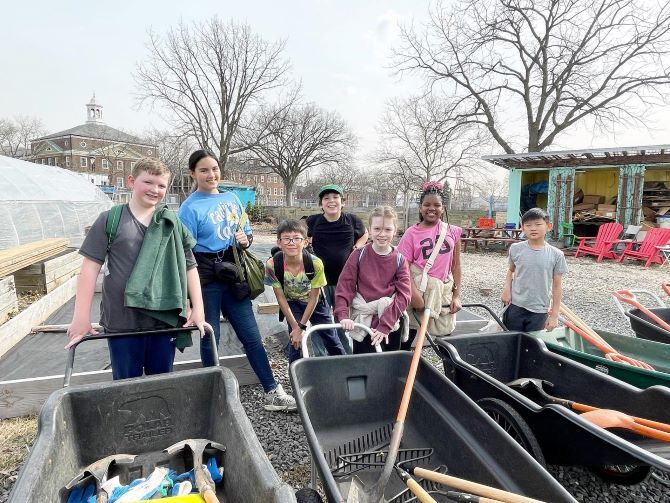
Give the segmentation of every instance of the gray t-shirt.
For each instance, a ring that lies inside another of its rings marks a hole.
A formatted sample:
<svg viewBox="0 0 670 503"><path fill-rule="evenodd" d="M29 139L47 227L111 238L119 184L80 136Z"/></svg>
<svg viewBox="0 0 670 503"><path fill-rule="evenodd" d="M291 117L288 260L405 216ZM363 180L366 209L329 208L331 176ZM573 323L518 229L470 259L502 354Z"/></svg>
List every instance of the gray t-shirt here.
<svg viewBox="0 0 670 503"><path fill-rule="evenodd" d="M532 249L527 241L512 244L509 250L509 264L515 266L515 270L512 283L511 303L535 313L547 313L550 306L552 281L554 275L567 273L568 269L564 255L560 250L546 243L541 249L537 250Z"/></svg>
<svg viewBox="0 0 670 503"><path fill-rule="evenodd" d="M124 205L116 235L108 255L107 250L108 239L106 233L107 211L100 214L89 231L79 251L84 256L100 264L104 263L107 257L107 272L104 277L102 288L102 297L100 310L101 316L100 324L108 331L122 331L149 330L168 327L166 324L136 309L125 307L124 302L124 297L126 285L140 252L145 232L147 227L137 220L130 211L128 205ZM196 265L195 259L191 250L186 250L186 265L189 270Z"/></svg>

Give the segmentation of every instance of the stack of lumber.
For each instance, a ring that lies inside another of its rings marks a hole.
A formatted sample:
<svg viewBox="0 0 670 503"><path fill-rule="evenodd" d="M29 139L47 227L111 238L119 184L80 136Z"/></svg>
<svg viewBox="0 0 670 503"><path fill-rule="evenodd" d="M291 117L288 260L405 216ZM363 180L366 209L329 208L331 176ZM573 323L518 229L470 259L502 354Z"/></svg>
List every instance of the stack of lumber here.
<svg viewBox="0 0 670 503"><path fill-rule="evenodd" d="M66 250L68 243L68 239L58 238L52 238L10 248L0 251L0 278L6 276L31 265L45 260Z"/></svg>
<svg viewBox="0 0 670 503"><path fill-rule="evenodd" d="M34 264L15 272L14 277L17 291L21 293L29 291L38 291L42 293L49 293L62 284L79 273L84 258L76 251L68 250L54 257L38 263Z"/></svg>
<svg viewBox="0 0 670 503"><path fill-rule="evenodd" d="M670 190L663 181L645 181L643 188L643 212L646 220L650 223L654 221L658 222L657 217L670 214Z"/></svg>
<svg viewBox="0 0 670 503"><path fill-rule="evenodd" d="M7 321L10 315L18 310L18 303L13 275L4 278L0 278L0 325Z"/></svg>

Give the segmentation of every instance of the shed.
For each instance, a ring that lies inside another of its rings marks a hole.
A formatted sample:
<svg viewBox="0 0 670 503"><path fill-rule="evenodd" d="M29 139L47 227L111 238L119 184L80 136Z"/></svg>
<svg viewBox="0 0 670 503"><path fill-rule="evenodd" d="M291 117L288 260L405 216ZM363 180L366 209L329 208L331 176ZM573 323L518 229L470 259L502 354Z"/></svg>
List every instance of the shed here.
<svg viewBox="0 0 670 503"><path fill-rule="evenodd" d="M598 225L604 221L616 221L624 225L639 225L646 218L652 223L655 215L670 211L670 144L647 146L605 148L599 149L552 151L483 156L482 159L509 170L509 184L507 208L508 221L519 223L522 206L521 202L522 188L537 184L546 183L546 198L541 194L537 201L537 206L546 208L554 227L553 238L562 239L564 228L561 224L573 222L575 196L581 190L584 196L600 196L594 205L604 204L603 210L599 211L601 217L585 224L587 228L577 233L583 235L595 235Z"/></svg>
<svg viewBox="0 0 670 503"><path fill-rule="evenodd" d="M220 192L225 191L229 191L235 193L239 198L244 209L249 202L252 206L255 204L256 196L256 187L232 183L226 180L226 183L220 183L218 187Z"/></svg>

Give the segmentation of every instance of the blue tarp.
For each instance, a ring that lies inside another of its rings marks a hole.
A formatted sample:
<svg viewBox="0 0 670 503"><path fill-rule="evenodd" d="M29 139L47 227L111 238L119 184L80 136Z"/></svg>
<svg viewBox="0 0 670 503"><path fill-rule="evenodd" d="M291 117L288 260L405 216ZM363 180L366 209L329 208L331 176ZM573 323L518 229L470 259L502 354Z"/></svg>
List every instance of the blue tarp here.
<svg viewBox="0 0 670 503"><path fill-rule="evenodd" d="M242 203L243 207L246 207L249 202L251 205L255 205L256 188L249 186L230 185L218 184L219 191L227 191L235 193L238 196Z"/></svg>

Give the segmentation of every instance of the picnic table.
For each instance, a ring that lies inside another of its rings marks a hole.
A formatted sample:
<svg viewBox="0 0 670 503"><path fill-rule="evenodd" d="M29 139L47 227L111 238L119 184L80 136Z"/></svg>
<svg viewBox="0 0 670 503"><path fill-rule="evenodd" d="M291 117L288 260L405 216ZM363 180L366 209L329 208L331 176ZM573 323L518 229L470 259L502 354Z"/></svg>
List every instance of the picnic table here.
<svg viewBox="0 0 670 503"><path fill-rule="evenodd" d="M506 228L493 228L465 227L461 239L463 252L467 251L468 244L472 242L478 251L480 242L485 246L491 243L501 243L507 248L512 244L521 241L522 229L516 228L512 229Z"/></svg>

